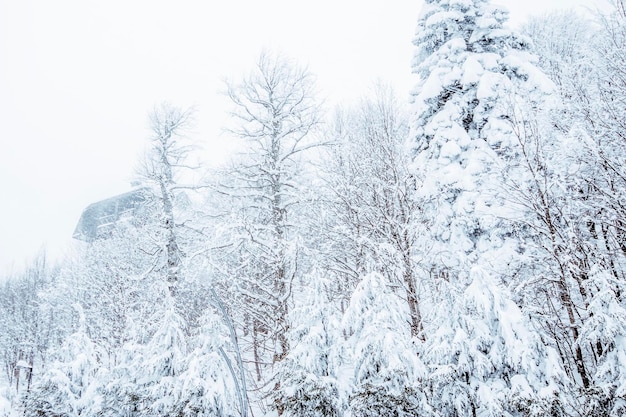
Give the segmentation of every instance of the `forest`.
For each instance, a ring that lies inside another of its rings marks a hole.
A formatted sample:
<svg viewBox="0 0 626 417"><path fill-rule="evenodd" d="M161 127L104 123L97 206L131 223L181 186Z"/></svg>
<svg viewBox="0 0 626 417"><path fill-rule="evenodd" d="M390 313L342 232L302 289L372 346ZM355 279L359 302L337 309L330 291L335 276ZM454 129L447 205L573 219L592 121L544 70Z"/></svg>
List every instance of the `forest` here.
<svg viewBox="0 0 626 417"><path fill-rule="evenodd" d="M328 111L316 95L315 75L286 55L262 52L246 77L225 86L231 105L228 131L243 144L229 162L215 168L198 164L194 109L163 102L149 112L146 152L136 164L142 207L54 263L42 252L26 269L0 280L0 416L49 417L108 416L491 417L626 416L626 0L614 0L612 12L584 17L565 11L534 17L514 31L508 26L508 13L487 0L426 0L415 30L412 70L416 81L407 101L381 81L356 104Z"/></svg>

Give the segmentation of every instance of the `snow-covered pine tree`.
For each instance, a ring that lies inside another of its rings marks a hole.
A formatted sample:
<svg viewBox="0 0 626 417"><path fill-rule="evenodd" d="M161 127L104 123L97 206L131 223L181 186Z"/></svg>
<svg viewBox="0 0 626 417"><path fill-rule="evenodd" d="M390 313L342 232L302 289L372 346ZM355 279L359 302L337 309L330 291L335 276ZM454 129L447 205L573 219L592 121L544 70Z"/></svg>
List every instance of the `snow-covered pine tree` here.
<svg viewBox="0 0 626 417"><path fill-rule="evenodd" d="M238 347L229 346L229 341L225 336L226 332L222 321L212 309L207 309L200 320L200 325L194 330L186 359L187 368L179 377L179 383L172 388L172 395L176 400L173 415L180 416L197 417L228 416L247 416L247 410L238 409L237 405L247 406L238 396L246 394L237 386L235 366L226 355L227 351Z"/></svg>
<svg viewBox="0 0 626 417"><path fill-rule="evenodd" d="M39 378L30 391L23 394L23 415L28 417L43 416L73 417L88 414L95 400L95 388L97 384L97 376L101 369L101 363L102 353L89 337L81 305L75 306L79 316L79 323L77 331L69 336L57 352L56 360L50 364L45 373Z"/></svg>
<svg viewBox="0 0 626 417"><path fill-rule="evenodd" d="M206 310L199 327L193 330L191 338L187 334L191 331L186 328L184 319L176 312L170 298L162 316L153 322L158 327L146 345L130 344L123 349L126 354L124 362L114 369L111 376L100 386L99 394L102 399L99 415L107 416L128 415L161 415L185 417L212 416L226 417L246 414L236 408L242 402L237 399L236 382L226 354L228 347L224 326L211 309Z"/></svg>
<svg viewBox="0 0 626 417"><path fill-rule="evenodd" d="M144 324L148 329L136 336L143 337L148 334L148 340L135 339L125 344L118 355L119 363L100 384L99 394L102 399L98 413L105 416L155 414L167 415L177 408L177 402L173 395L175 387L181 383L180 376L187 368L186 358L187 352L187 329L184 320L176 311L173 298L169 296L169 290L165 282L161 282L161 293L166 294L154 304L159 304L149 321Z"/></svg>
<svg viewBox="0 0 626 417"><path fill-rule="evenodd" d="M342 362L350 364L354 371L351 391L347 393L348 408L352 416L364 417L387 416L392 417L427 416L432 414L418 383L425 375L425 369L418 357L412 342L410 327L407 323L408 307L402 300L390 290L389 284L383 276L375 271L363 276L351 298L350 304L343 317L343 327L350 336L346 342L345 353Z"/></svg>
<svg viewBox="0 0 626 417"><path fill-rule="evenodd" d="M321 284L321 272L308 274L305 280L311 285L298 295L301 301L290 313L290 321L291 325L289 333L290 351L283 361L279 364L276 376L279 389L273 392L276 407L280 409L280 415L295 417L337 417L341 415L338 387L333 347L337 345L338 328L333 312L333 308L327 299L327 292Z"/></svg>
<svg viewBox="0 0 626 417"><path fill-rule="evenodd" d="M410 143L413 147L415 174L421 182L418 191L423 210L427 213L432 242L430 274L436 277L453 277L454 281L469 283L468 267L480 253L492 246L506 243L496 232L504 234L501 217L506 213L507 207L502 195L498 170L507 158L515 157L517 140L513 134L508 112L515 99L515 84L523 85L529 76L523 41L502 27L507 15L504 11L491 7L486 0L428 0L421 17L414 43L417 47L413 70L420 78L413 94L413 115Z"/></svg>
<svg viewBox="0 0 626 417"><path fill-rule="evenodd" d="M433 298L438 307L428 319L427 338L420 350L420 358L429 367L430 373L424 380L424 390L428 392L430 405L444 416L546 416L559 415L566 406L561 397L562 387L568 382L556 350L544 347L544 341L529 324L528 318L512 299L511 293L488 271L473 267L470 273L472 281L464 290L444 279L433 288L438 295Z"/></svg>
<svg viewBox="0 0 626 417"><path fill-rule="evenodd" d="M425 341L420 350L429 374L425 379L430 405L444 416L471 416L550 415L558 404L558 383L562 375L558 361L551 361L552 351L532 336L531 323L516 304L508 285L525 273L524 231L514 227L523 209L508 198L503 177L506 167L520 159L515 109L522 102L540 102L552 84L531 62L524 39L504 27L508 13L484 0L426 0L414 42L416 49L413 71L420 77L413 94L413 117L411 131L414 171L419 183L417 193L427 226L428 261L424 261L425 278L436 295L426 312Z"/></svg>

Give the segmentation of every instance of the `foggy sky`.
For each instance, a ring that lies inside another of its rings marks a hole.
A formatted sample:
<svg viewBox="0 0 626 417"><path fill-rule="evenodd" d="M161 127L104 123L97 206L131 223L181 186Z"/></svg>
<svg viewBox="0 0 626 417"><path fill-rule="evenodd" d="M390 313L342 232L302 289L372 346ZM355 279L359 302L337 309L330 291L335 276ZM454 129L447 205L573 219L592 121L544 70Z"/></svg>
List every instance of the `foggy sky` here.
<svg viewBox="0 0 626 417"><path fill-rule="evenodd" d="M316 74L321 95L329 106L361 97L377 78L393 84L400 96L407 96L412 83L410 68L413 34L422 1L390 0L295 2L291 0L233 0L226 2L177 1L69 0L0 0L0 187L3 196L0 205L0 273L19 268L44 245L54 258L72 246L71 235L82 210L90 203L128 190L136 161L146 140L146 114L154 104L166 100L183 106L198 105L198 121L194 137L204 147L204 156L211 161L222 160L230 139L219 130L224 126L228 104L222 94L224 77L236 80L251 68L262 48L280 51L306 65ZM509 8L514 25L529 15L580 3L592 9L605 3L601 0L503 0L496 2ZM584 14L590 9L578 8Z"/></svg>

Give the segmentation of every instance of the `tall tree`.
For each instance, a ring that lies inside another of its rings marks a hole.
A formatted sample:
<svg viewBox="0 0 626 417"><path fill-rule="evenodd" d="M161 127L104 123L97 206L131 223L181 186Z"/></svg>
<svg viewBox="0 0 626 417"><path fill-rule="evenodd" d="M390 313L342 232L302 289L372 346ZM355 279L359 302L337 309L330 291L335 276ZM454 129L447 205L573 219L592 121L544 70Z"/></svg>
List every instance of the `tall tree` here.
<svg viewBox="0 0 626 417"><path fill-rule="evenodd" d="M175 216L175 208L176 198L182 198L178 181L182 170L189 168L186 164L191 147L186 136L193 120L193 108L187 109L182 109L166 102L155 107L149 116L149 125L151 132L149 148L140 168L139 174L149 185L153 187L152 192L158 203L156 211L160 224L159 243L164 265L159 266L165 273L169 291L171 296L175 295L179 284L183 254L181 246L179 228Z"/></svg>
<svg viewBox="0 0 626 417"><path fill-rule="evenodd" d="M302 267L299 255L298 228L303 185L300 176L302 160L308 150L317 145L310 134L319 122L319 109L314 97L314 85L311 73L283 57L264 53L260 57L255 69L240 84L228 84L228 95L234 105L232 133L243 139L243 154L219 189L231 198L235 223L231 236L236 251L234 265L228 270L237 271L235 279L230 279L235 295L244 302L246 332L250 332L258 379L262 379L262 362L279 362L289 351L287 332L289 327L288 314L293 284Z"/></svg>
<svg viewBox="0 0 626 417"><path fill-rule="evenodd" d="M426 340L420 348L423 359L431 371L427 381L431 388L430 404L445 415L515 415L516 407L508 399L515 394L519 380L535 396L545 396L546 414L551 412L558 390L542 390L546 386L555 386L548 375L538 375L532 371L537 362L546 364L551 356L549 347L533 342L533 349L522 349L525 334L531 334L532 325L526 315L520 313L510 286L521 276L530 278L524 247L525 231L515 226L515 220L526 210L509 198L503 178L506 167L519 161L521 154L515 129L524 125L515 115L515 108L528 100L540 104L553 84L530 62L525 39L504 28L508 13L482 0L427 0L419 21L415 41L416 50L413 70L420 77L413 96L413 116L410 141L412 146L415 175L418 179L418 197L426 223L427 256L422 264L425 268L425 277L437 298L431 300L425 327ZM509 314L518 318L513 323L502 320Z"/></svg>

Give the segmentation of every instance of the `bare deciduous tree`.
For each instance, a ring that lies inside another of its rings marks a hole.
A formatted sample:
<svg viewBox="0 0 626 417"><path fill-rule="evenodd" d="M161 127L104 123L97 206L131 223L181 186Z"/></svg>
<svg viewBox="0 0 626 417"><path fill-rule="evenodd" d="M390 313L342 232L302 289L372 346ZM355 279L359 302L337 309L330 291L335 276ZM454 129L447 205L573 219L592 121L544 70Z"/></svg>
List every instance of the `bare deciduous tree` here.
<svg viewBox="0 0 626 417"><path fill-rule="evenodd" d="M283 359L289 350L287 334L289 324L287 319L294 281L301 271L299 255L299 208L302 202L302 162L308 150L318 145L311 134L319 122L319 106L314 97L315 91L313 77L309 72L282 56L262 53L254 69L241 83L228 85L227 93L233 104L233 127L228 130L243 140L244 150L240 159L228 174L227 184L222 184L221 191L232 199L233 215L237 220L234 228L236 279L232 284L236 297L242 301L245 312L244 333L249 331L258 381L263 380L263 364L275 363Z"/></svg>
<svg viewBox="0 0 626 417"><path fill-rule="evenodd" d="M149 126L151 131L150 146L140 170L140 176L153 186L154 195L159 202L158 214L163 242L166 277L170 294L174 297L178 285L182 254L178 239L176 228L174 209L175 192L177 183L176 173L182 168L189 168L185 163L191 147L186 141L186 135L193 121L194 108L183 109L165 102L155 107L149 115Z"/></svg>
<svg viewBox="0 0 626 417"><path fill-rule="evenodd" d="M334 222L329 228L327 255L332 259L330 269L338 275L338 282L351 282L344 291L341 298L347 300L355 286L362 276L374 271L384 275L389 285L402 288L410 313L410 327L412 337L421 337L422 321L418 298L416 247L418 231L417 218L419 211L412 194L414 181L408 169L409 159L403 147L409 130L406 113L390 88L378 84L373 97L362 101L358 108L340 115L332 133L334 146L329 149L326 167L326 188L330 192L329 203L326 208Z"/></svg>

